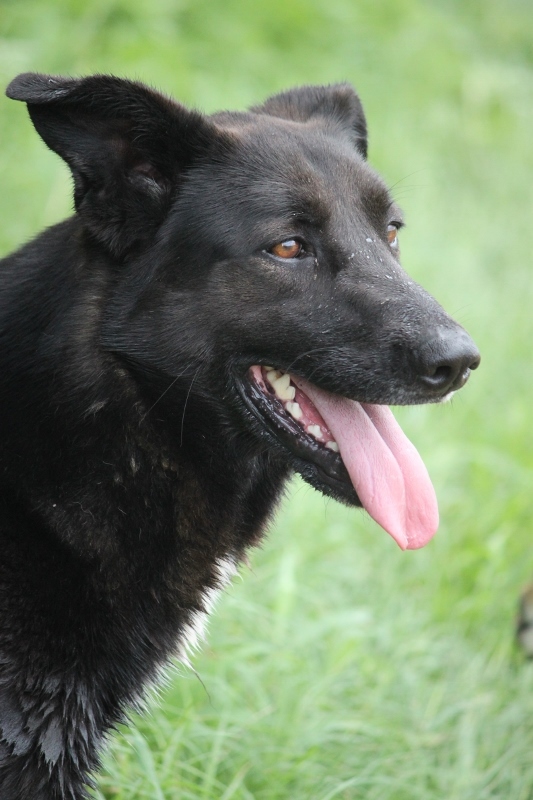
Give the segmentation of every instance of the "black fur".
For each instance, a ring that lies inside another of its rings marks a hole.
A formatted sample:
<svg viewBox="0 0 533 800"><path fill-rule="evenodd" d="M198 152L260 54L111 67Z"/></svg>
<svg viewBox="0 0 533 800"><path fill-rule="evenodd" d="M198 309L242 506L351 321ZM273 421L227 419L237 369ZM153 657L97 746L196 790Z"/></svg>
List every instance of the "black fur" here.
<svg viewBox="0 0 533 800"><path fill-rule="evenodd" d="M76 213L1 262L0 327L0 795L3 800L80 800L106 731L120 719L183 641L189 626L204 608L206 593L222 584L221 563L237 563L259 539L289 474L296 469L321 491L357 504L352 487L328 479L313 460L275 434L252 403L246 376L251 364L269 364L299 374L331 391L372 403L434 402L463 381L478 355L464 331L418 286L407 279L387 241L387 225L402 221L385 187L366 162L366 125L359 99L348 85L300 88L275 97L247 113L198 114L139 84L101 75L78 80L22 74L9 85L7 96L26 102L35 127L46 143L68 163L73 173ZM304 243L299 257L285 261L272 253L274 244L290 238Z"/></svg>

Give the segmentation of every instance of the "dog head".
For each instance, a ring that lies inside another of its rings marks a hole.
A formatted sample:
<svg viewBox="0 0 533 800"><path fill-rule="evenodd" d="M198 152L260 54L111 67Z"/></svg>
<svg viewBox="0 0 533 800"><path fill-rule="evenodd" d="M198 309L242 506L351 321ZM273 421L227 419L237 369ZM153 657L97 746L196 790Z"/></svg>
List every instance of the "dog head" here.
<svg viewBox="0 0 533 800"><path fill-rule="evenodd" d="M176 423L182 447L198 447L202 433L238 443L248 453L271 451L321 491L353 504L363 504L403 547L424 544L437 526L436 505L425 469L383 406L442 401L462 386L480 361L477 349L465 331L399 267L399 243L402 215L379 176L368 164L366 123L359 98L350 86L306 87L278 95L245 113L220 113L209 117L193 112L142 85L105 76L74 80L29 74L20 76L7 88L9 97L26 101L35 127L47 144L67 161L73 173L76 210L87 242L108 265L109 289L100 320L99 345L124 363L146 395L158 401L158 415ZM187 402L197 443L190 439L183 415Z"/></svg>

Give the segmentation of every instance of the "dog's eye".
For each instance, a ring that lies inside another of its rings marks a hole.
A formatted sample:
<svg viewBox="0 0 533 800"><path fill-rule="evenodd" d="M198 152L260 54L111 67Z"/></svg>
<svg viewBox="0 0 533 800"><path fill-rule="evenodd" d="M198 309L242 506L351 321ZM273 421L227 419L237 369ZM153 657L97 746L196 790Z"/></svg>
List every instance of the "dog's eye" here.
<svg viewBox="0 0 533 800"><path fill-rule="evenodd" d="M388 242L391 248L398 248L398 232L399 226L393 223L388 225L387 230L387 236Z"/></svg>
<svg viewBox="0 0 533 800"><path fill-rule="evenodd" d="M278 243L268 250L271 254L279 258L288 259L294 259L299 257L303 252L303 248L302 243L294 239L289 239Z"/></svg>

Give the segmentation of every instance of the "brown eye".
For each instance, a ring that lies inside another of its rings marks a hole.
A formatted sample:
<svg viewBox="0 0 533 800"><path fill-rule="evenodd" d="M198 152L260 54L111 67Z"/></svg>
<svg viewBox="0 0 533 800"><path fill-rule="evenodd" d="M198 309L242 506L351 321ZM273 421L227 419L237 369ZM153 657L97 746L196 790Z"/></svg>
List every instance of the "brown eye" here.
<svg viewBox="0 0 533 800"><path fill-rule="evenodd" d="M398 240L397 236L398 232L398 227L393 224L389 224L387 228L387 237L390 247L394 248L398 248Z"/></svg>
<svg viewBox="0 0 533 800"><path fill-rule="evenodd" d="M285 259L295 259L302 253L303 249L302 244L296 240L292 239L288 239L277 244L272 247L269 252L273 254L274 256Z"/></svg>

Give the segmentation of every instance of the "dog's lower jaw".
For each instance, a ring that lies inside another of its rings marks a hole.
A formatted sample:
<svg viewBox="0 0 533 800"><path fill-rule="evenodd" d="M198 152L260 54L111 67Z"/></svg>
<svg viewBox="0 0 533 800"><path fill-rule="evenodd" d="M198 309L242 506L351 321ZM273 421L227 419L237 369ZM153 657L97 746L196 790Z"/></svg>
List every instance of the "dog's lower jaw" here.
<svg viewBox="0 0 533 800"><path fill-rule="evenodd" d="M330 497L345 505L353 507L361 508L362 504L352 484L344 480L337 480L326 473L319 467L309 462L302 459L295 459L294 470L310 485L326 497Z"/></svg>
<svg viewBox="0 0 533 800"><path fill-rule="evenodd" d="M257 423L259 430L268 437L270 447L279 453L281 459L315 488L324 494L349 505L362 506L341 459L332 437L323 437L323 441L319 440L320 433L317 426L316 434L307 432L302 421L295 418L287 411L279 397L267 390L262 380L260 367L253 367L245 379L236 378L235 382L241 401Z"/></svg>

